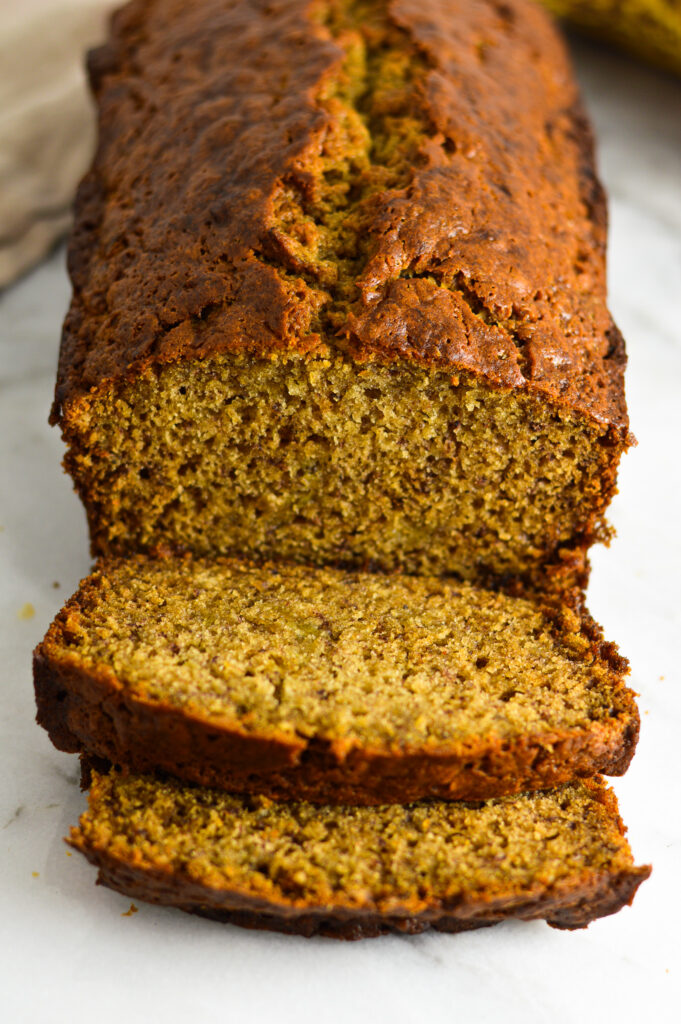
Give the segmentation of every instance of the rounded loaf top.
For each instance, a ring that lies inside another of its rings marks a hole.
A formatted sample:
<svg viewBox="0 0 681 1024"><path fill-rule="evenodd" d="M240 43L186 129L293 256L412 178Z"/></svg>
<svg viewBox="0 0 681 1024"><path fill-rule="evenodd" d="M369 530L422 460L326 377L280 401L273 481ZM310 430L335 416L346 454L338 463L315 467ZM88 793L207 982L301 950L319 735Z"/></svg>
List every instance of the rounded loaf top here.
<svg viewBox="0 0 681 1024"><path fill-rule="evenodd" d="M546 16L525 0L458 2L454 0L289 0L285 3L254 0L142 3L135 0L115 16L110 41L92 55L89 69L100 112L99 147L91 171L81 187L69 260L75 295L65 326L54 416L95 387L162 363L232 352L270 359L293 353L315 359L340 351L355 363L404 361L471 372L500 387L529 389L626 433L626 414L622 388L623 344L605 305L605 211L602 190L594 172L591 137L561 42Z"/></svg>

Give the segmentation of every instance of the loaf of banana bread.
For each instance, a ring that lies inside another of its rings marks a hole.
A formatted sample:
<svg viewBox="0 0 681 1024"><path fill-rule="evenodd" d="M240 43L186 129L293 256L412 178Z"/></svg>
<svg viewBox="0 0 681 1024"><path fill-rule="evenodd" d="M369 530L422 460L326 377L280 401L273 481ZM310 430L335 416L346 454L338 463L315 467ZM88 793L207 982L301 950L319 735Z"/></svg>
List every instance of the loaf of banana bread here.
<svg viewBox="0 0 681 1024"><path fill-rule="evenodd" d="M90 74L99 109L99 144L93 166L80 188L69 260L74 295L64 329L53 419L60 422L68 448L66 463L87 510L94 553L173 549L452 574L468 579L541 578L608 533L602 515L614 490L618 460L629 439L623 389L624 349L605 299L606 206L594 169L591 136L563 46L545 13L526 0L388 0L134 0L114 17L111 39L90 58Z"/></svg>
<svg viewBox="0 0 681 1024"><path fill-rule="evenodd" d="M262 797L243 798L148 777L93 771L88 809L68 841L98 867L100 882L132 898L168 905L241 925L309 935L318 934L354 939L391 931L414 933L430 928L453 932L490 925L508 918L545 919L555 927L573 929L617 911L630 901L651 868L635 867L613 795L598 779L557 789L479 804L431 802L375 808L314 807L307 803L275 804Z"/></svg>
<svg viewBox="0 0 681 1024"><path fill-rule="evenodd" d="M86 752L141 771L163 770L188 780L236 791L324 803L406 802L427 797L478 799L548 786L597 773L623 774L633 754L640 724L633 696L621 680L627 666L589 620L568 608L543 610L527 600L437 578L385 575L281 565L254 566L233 561L151 560L135 557L99 566L57 618L34 656L38 718L60 749Z"/></svg>

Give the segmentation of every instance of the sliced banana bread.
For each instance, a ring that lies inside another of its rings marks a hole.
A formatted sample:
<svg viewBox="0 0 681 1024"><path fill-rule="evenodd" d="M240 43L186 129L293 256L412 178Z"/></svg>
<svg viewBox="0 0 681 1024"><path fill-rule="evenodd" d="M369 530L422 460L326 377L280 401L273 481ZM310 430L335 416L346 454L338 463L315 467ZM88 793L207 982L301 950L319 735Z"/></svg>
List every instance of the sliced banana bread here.
<svg viewBox="0 0 681 1024"><path fill-rule="evenodd" d="M89 807L68 841L98 867L100 882L132 898L168 905L245 926L353 939L393 931L413 933L430 928L453 932L490 925L507 918L544 919L557 928L579 928L630 903L641 881L651 873L649 867L635 867L613 795L600 780L571 784L559 789L476 804L431 802L375 808L316 807L306 803L278 804L261 797L242 798L150 777L92 773Z"/></svg>
<svg viewBox="0 0 681 1024"><path fill-rule="evenodd" d="M34 655L38 718L59 748L98 755L141 771L161 769L188 780L229 789L325 803L405 802L428 796L475 799L554 785L578 776L624 772L635 749L639 720L632 694L621 681L627 666L589 621L567 608L550 612L529 601L446 580L277 565L256 566L236 561L134 558L102 564L63 609Z"/></svg>
<svg viewBox="0 0 681 1024"><path fill-rule="evenodd" d="M54 410L68 446L66 462L87 509L94 553L111 554L166 548L458 575L464 578L540 576L546 568L604 536L603 513L614 490L618 460L629 439L623 389L624 347L605 300L606 205L594 169L591 136L563 46L545 13L526 0L287 0L193 0L135 0L116 15L109 43L91 56L90 73L100 112L98 153L80 192L69 260L74 296L64 330Z"/></svg>

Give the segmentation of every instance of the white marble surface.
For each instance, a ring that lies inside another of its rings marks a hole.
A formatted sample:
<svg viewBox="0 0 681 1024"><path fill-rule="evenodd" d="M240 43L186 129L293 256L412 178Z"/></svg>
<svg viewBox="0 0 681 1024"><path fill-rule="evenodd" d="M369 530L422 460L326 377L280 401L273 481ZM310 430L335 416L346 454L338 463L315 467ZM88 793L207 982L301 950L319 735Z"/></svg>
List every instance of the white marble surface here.
<svg viewBox="0 0 681 1024"><path fill-rule="evenodd" d="M640 692L643 727L638 754L628 775L615 783L637 859L655 864L633 907L577 933L556 932L541 924L511 924L462 936L388 937L354 945L249 932L142 905L134 916L122 916L131 902L94 884L94 872L77 854L70 857L61 839L85 805L77 787L77 759L54 751L34 721L29 656L55 612L89 567L83 514L60 467L61 441L47 425L59 329L68 294L61 252L0 299L0 660L3 698L0 707L0 978L3 1019L13 1024L55 1021L152 1021L305 1020L447 1021L564 1022L655 1020L657 1024L681 1020L681 739L681 457L681 84L579 43L576 61L599 138L602 173L611 196L610 303L627 339L630 355L627 393L639 447L626 457L612 516L619 538L595 554L590 608L633 662L633 686Z"/></svg>

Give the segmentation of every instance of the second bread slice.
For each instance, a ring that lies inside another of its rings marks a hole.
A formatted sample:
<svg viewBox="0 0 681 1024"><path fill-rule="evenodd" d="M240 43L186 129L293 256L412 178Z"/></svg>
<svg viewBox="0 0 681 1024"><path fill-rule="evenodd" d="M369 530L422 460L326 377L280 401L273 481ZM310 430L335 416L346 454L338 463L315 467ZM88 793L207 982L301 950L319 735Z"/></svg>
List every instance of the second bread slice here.
<svg viewBox="0 0 681 1024"><path fill-rule="evenodd" d="M413 934L431 928L451 933L486 926L511 918L530 920L543 919L557 928L578 929L629 904L651 868L634 864L614 796L598 778L548 791L475 804L431 801L409 805L368 808L314 807L307 803L273 803L262 797L238 797L211 790L112 771L107 774L89 771L89 806L68 841L99 869L99 882L133 899L167 905L239 925L300 934L356 939L392 931Z"/></svg>
<svg viewBox="0 0 681 1024"><path fill-rule="evenodd" d="M633 754L640 724L632 693L622 683L626 662L601 640L597 628L567 607L550 613L529 601L450 581L215 560L139 559L102 563L60 613L34 656L38 719L61 750L86 752L141 771L163 770L186 780L231 790L258 792L281 799L363 804L412 801L426 797L479 799L552 786L577 776L623 773Z"/></svg>

